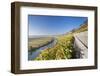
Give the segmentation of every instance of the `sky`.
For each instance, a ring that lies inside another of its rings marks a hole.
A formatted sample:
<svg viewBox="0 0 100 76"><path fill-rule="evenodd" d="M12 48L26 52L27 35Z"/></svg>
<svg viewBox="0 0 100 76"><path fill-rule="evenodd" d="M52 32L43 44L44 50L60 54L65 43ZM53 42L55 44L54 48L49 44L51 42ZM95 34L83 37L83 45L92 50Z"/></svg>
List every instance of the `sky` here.
<svg viewBox="0 0 100 76"><path fill-rule="evenodd" d="M77 28L83 23L87 20L87 17L78 17L64 16L50 16L36 15L28 15L28 20L29 32L29 36L36 35L59 35L64 34L72 30L73 29Z"/></svg>

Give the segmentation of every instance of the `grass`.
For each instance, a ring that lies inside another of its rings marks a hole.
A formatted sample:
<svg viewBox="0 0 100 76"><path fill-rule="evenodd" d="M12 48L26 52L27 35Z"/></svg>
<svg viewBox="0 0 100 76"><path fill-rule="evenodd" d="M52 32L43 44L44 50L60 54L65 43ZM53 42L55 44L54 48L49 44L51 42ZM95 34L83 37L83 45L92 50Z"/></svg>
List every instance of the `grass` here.
<svg viewBox="0 0 100 76"><path fill-rule="evenodd" d="M74 37L70 34L71 35L66 35L57 37L56 40L57 38L57 43L53 48L49 48L45 50L42 52L41 53L35 60L53 60L64 59L68 59L72 58L72 55L73 51L72 53L73 47Z"/></svg>

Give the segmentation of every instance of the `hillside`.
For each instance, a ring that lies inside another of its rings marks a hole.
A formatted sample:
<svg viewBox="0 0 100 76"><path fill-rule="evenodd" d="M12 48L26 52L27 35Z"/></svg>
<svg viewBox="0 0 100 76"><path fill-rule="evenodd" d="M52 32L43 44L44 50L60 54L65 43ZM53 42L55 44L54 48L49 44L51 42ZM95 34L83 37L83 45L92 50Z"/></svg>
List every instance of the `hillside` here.
<svg viewBox="0 0 100 76"><path fill-rule="evenodd" d="M86 31L88 31L88 23L86 21L84 24L80 25L80 27L76 29L74 29L70 32L73 33L78 33Z"/></svg>

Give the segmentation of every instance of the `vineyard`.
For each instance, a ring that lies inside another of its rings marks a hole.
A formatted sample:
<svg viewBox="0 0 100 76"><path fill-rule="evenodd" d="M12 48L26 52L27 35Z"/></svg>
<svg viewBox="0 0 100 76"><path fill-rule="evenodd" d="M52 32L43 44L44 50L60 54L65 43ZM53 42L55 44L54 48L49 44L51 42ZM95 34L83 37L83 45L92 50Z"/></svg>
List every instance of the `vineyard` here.
<svg viewBox="0 0 100 76"><path fill-rule="evenodd" d="M74 37L70 34L68 35L67 35L56 37L57 41L57 43L53 48L49 48L47 49L42 52L41 53L35 60L52 60L65 59L69 59L73 57L73 56L72 52L73 53L72 49L73 51L73 47Z"/></svg>

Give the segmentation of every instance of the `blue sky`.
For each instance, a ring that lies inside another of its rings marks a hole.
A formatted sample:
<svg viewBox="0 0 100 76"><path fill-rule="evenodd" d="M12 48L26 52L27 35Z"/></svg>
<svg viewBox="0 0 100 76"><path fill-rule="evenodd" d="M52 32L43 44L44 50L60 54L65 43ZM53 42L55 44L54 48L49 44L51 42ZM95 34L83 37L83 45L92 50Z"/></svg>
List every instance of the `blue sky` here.
<svg viewBox="0 0 100 76"><path fill-rule="evenodd" d="M57 35L64 34L72 30L73 29L78 28L83 22L87 20L87 17L78 17L64 16L45 16L39 15L41 16L37 15L29 15L28 18L29 34L29 36L32 35Z"/></svg>

